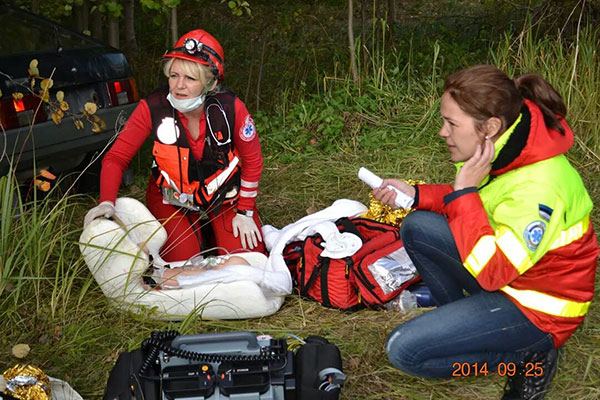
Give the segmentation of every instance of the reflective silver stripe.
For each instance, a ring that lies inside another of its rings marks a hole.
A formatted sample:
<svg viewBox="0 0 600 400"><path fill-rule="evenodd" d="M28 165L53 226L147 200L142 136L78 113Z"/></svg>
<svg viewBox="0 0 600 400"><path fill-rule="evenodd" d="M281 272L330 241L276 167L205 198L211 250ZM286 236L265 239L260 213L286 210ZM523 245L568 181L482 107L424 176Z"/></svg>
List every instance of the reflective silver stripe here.
<svg viewBox="0 0 600 400"><path fill-rule="evenodd" d="M207 194L212 195L226 180L232 173L239 162L239 159L236 155L231 161L228 167L224 170L211 181L205 185Z"/></svg>
<svg viewBox="0 0 600 400"><path fill-rule="evenodd" d="M248 198L252 197L256 197L258 192L256 190L252 191L241 190L240 192L240 196L242 197L246 197Z"/></svg>
<svg viewBox="0 0 600 400"><path fill-rule="evenodd" d="M580 238L587 232L589 228L590 218L589 213L580 221L575 224L569 228L565 230L560 232L560 236L553 242L549 249L549 250L553 250L567 245Z"/></svg>
<svg viewBox="0 0 600 400"><path fill-rule="evenodd" d="M505 285L501 290L509 295L519 303L525 307L548 314L563 317L580 317L586 314L591 302L578 302L559 298L539 292L531 290L519 290Z"/></svg>
<svg viewBox="0 0 600 400"><path fill-rule="evenodd" d="M463 264L468 271L475 277L477 277L481 271L493 256L496 251L495 236L487 235L480 238Z"/></svg>
<svg viewBox="0 0 600 400"><path fill-rule="evenodd" d="M242 186L246 188L257 188L259 184L259 182L257 181L252 182L241 179L241 186Z"/></svg>
<svg viewBox="0 0 600 400"><path fill-rule="evenodd" d="M527 252L522 244L512 231L505 227L501 227L496 233L497 237L496 242L499 247L507 258L520 274L522 274L533 266L532 262Z"/></svg>

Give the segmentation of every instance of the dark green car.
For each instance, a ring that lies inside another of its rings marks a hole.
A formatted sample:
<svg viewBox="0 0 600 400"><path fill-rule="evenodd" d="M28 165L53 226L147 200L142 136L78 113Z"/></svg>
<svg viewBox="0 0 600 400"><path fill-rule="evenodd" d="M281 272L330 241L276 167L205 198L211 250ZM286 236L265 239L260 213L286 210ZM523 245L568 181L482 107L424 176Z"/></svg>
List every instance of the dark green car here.
<svg viewBox="0 0 600 400"><path fill-rule="evenodd" d="M137 103L138 93L129 63L123 53L96 40L33 14L0 3L0 157L0 176L6 175L12 167L20 181L26 180L38 175L41 170L49 170L55 173L81 169L105 151L121 128Z"/></svg>

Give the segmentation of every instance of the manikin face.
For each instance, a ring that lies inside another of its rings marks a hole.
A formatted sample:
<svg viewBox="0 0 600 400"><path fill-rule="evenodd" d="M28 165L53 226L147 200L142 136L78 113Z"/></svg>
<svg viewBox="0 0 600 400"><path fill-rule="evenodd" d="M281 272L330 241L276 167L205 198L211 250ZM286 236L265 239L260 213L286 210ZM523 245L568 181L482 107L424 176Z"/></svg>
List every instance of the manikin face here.
<svg viewBox="0 0 600 400"><path fill-rule="evenodd" d="M441 102L440 113L443 120L443 124L438 134L446 141L451 155L452 162L460 162L465 161L472 157L476 149L477 145L483 143L485 134L476 129L476 120L461 109L456 101L447 92L442 95Z"/></svg>
<svg viewBox="0 0 600 400"><path fill-rule="evenodd" d="M175 59L171 66L168 80L170 92L172 96L179 100L191 99L200 96L204 88L204 85L201 80L187 75L183 68L181 60Z"/></svg>

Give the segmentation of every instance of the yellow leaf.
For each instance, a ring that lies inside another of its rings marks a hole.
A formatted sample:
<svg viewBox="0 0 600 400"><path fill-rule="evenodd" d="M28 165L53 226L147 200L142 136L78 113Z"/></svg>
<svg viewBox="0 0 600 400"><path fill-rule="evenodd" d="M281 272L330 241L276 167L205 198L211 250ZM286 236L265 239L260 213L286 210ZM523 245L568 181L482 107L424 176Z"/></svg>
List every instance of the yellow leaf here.
<svg viewBox="0 0 600 400"><path fill-rule="evenodd" d="M34 67L35 68L29 68L28 71L29 75L32 76L39 76L39 69Z"/></svg>
<svg viewBox="0 0 600 400"><path fill-rule="evenodd" d="M14 92L12 95L15 100L19 100L23 98L23 93L19 92Z"/></svg>
<svg viewBox="0 0 600 400"><path fill-rule="evenodd" d="M36 68L38 65L38 60L36 59L32 59L29 64L30 68Z"/></svg>
<svg viewBox="0 0 600 400"><path fill-rule="evenodd" d="M34 78L31 79L30 87L33 92L35 85L36 82Z"/></svg>
<svg viewBox="0 0 600 400"><path fill-rule="evenodd" d="M92 125L92 131L96 133L97 133L101 132L101 128L100 127L97 123L94 122Z"/></svg>
<svg viewBox="0 0 600 400"><path fill-rule="evenodd" d="M58 117L62 119L63 115L64 117L64 113L61 109L57 109L56 113L58 116Z"/></svg>
<svg viewBox="0 0 600 400"><path fill-rule="evenodd" d="M66 101L61 100L60 102L60 106L61 110L65 111L69 110L70 106L69 105Z"/></svg>
<svg viewBox="0 0 600 400"><path fill-rule="evenodd" d="M64 98L64 92L62 91L57 91L56 96L56 98L59 103L63 102Z"/></svg>
<svg viewBox="0 0 600 400"><path fill-rule="evenodd" d="M0 97L2 97L2 92L0 88Z"/></svg>
<svg viewBox="0 0 600 400"><path fill-rule="evenodd" d="M107 126L105 122L101 119L100 119L99 123L101 128L104 130L108 127Z"/></svg>
<svg viewBox="0 0 600 400"><path fill-rule="evenodd" d="M17 344L12 347L12 353L14 357L19 358L24 358L29 354L30 350L30 346L27 344Z"/></svg>
<svg viewBox="0 0 600 400"><path fill-rule="evenodd" d="M46 90L40 90L39 94L41 98L42 101L48 103L50 100L50 96L48 91Z"/></svg>
<svg viewBox="0 0 600 400"><path fill-rule="evenodd" d="M41 81L40 86L42 89L50 89L53 85L53 80L49 78L47 78Z"/></svg>
<svg viewBox="0 0 600 400"><path fill-rule="evenodd" d="M84 128L84 125L82 121L80 120L74 120L74 123L77 129L80 130Z"/></svg>
<svg viewBox="0 0 600 400"><path fill-rule="evenodd" d="M61 120L60 116L55 113L53 113L52 112L51 117L53 121L56 125L60 124Z"/></svg>
<svg viewBox="0 0 600 400"><path fill-rule="evenodd" d="M84 108L87 113L91 115L95 114L97 110L97 106L96 104L91 102L87 102L86 104L85 102Z"/></svg>

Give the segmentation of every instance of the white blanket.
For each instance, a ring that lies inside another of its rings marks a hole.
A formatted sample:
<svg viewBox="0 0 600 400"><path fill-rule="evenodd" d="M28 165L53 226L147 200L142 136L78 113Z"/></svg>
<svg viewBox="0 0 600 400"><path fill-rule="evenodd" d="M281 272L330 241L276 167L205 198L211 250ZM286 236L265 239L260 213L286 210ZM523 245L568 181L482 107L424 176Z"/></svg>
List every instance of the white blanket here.
<svg viewBox="0 0 600 400"><path fill-rule="evenodd" d="M345 257L343 254L353 255L360 246L353 238L346 237L340 241L332 232L331 225L336 233L338 231L333 222L343 217L357 217L364 214L368 210L366 206L357 201L345 199L338 199L330 206L318 212L306 216L296 222L286 226L280 230L270 225L263 226L263 237L267 248L270 252L265 271L272 270L280 271L286 269L288 281L280 281L286 286L281 286L280 290L291 292L292 286L291 278L282 255L285 246L293 241L302 240L316 233L320 233L325 241L328 237L336 239L335 245L330 250L326 245L325 249L330 251L327 256ZM351 235L358 239L355 235Z"/></svg>

